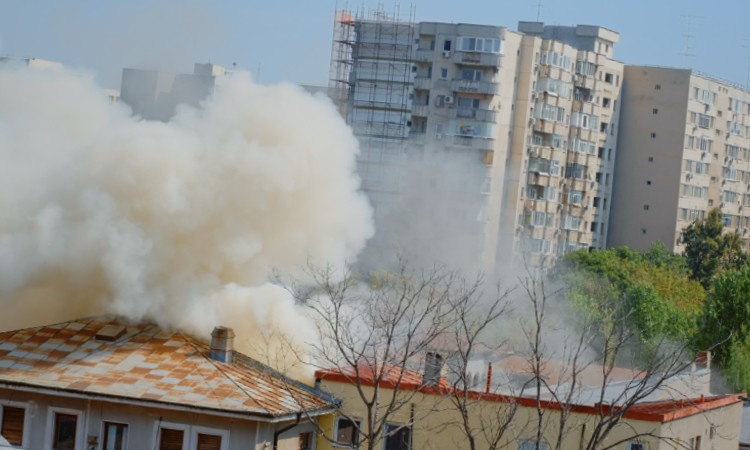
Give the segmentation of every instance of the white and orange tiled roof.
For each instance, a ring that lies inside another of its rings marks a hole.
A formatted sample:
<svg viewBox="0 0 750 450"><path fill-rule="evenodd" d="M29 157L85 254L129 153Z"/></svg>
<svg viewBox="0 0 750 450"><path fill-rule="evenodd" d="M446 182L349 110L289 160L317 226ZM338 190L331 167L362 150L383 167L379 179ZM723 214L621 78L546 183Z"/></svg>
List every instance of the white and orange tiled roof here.
<svg viewBox="0 0 750 450"><path fill-rule="evenodd" d="M236 415L268 420L280 419L303 412L314 415L334 409L333 400L310 387L289 379L267 367L237 352L231 365L210 359L208 344L177 331L166 331L153 324L131 324L110 316L104 316L0 333L0 387L57 392L57 395L73 394L124 402L143 403Z"/></svg>

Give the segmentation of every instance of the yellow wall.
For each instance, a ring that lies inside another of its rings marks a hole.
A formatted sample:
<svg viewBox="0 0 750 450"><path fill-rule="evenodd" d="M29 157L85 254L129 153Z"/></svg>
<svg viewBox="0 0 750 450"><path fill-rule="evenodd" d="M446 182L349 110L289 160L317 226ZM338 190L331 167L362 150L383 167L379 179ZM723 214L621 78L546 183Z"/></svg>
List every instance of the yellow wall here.
<svg viewBox="0 0 750 450"><path fill-rule="evenodd" d="M695 415L665 423L630 420L621 421L600 448L609 446L621 440L627 441L636 435L646 433L680 440L672 442L654 437L642 437L646 450L663 450L672 449L688 443L690 438L701 436L701 450L737 450L738 442L741 404L734 404L714 411ZM389 421L395 424L407 424L413 411L415 422L412 436L414 449L458 449L469 448L467 439L459 427L459 415L449 398L418 393L409 399L405 398L412 393L399 393L400 398L408 400L406 405L392 415ZM476 430L477 449L489 448L482 431L491 432L502 420L511 406L506 403L474 400L470 408L470 422ZM502 440L501 447L512 449L518 448L518 440L533 439L538 421L536 408L519 405L509 427ZM590 414L575 413L567 419L561 450L580 450L582 441L587 442L596 423L596 417ZM351 417L364 419L365 411L354 386L343 383L322 381L321 388L342 400L342 411ZM554 450L559 427L559 412L552 410L544 410L543 427L544 440ZM327 436L332 438L335 428L335 419L331 415L320 419L321 426ZM339 449L322 436L319 436L317 450ZM390 398L394 391L389 389L380 389L382 399ZM627 442L613 448L627 450ZM373 389L367 388L367 395L371 395ZM383 448L379 442L376 448ZM380 404L388 404L387 399ZM365 448L364 442L360 447Z"/></svg>

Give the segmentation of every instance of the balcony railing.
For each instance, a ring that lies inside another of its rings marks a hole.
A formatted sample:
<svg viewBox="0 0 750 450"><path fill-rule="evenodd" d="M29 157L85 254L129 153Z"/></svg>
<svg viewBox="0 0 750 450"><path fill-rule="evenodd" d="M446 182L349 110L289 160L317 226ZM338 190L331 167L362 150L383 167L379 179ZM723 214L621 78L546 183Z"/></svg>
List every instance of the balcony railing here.
<svg viewBox="0 0 750 450"><path fill-rule="evenodd" d="M434 50L426 49L418 49L415 53L415 61L420 62L430 62L433 60L434 54Z"/></svg>
<svg viewBox="0 0 750 450"><path fill-rule="evenodd" d="M492 53L464 52L459 51L454 54L454 62L457 64L483 66L493 66L495 67L500 66L501 59L501 55Z"/></svg>
<svg viewBox="0 0 750 450"><path fill-rule="evenodd" d="M427 117L428 115L429 106L427 105L412 105L412 107L411 112L412 116Z"/></svg>
<svg viewBox="0 0 750 450"><path fill-rule="evenodd" d="M482 150L493 150L495 145L494 139L481 138L477 137L465 136L454 135L453 139L453 143L455 146L471 148Z"/></svg>
<svg viewBox="0 0 750 450"><path fill-rule="evenodd" d="M496 122L497 118L497 111L492 110L469 108L454 107L450 109L450 118L465 118L474 119L481 122Z"/></svg>
<svg viewBox="0 0 750 450"><path fill-rule="evenodd" d="M499 92L500 84L498 83L468 80L458 79L460 80L453 80L451 84L451 90L458 92L464 92L484 94L495 95Z"/></svg>
<svg viewBox="0 0 750 450"><path fill-rule="evenodd" d="M414 78L414 89L429 89L430 85L430 81L431 81L429 77L422 76L418 76Z"/></svg>

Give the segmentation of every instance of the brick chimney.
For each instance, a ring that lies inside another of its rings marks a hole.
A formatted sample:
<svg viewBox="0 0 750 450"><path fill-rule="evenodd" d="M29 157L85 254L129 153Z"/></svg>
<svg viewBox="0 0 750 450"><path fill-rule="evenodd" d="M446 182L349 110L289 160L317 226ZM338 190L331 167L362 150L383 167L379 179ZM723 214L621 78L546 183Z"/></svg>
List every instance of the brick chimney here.
<svg viewBox="0 0 750 450"><path fill-rule="evenodd" d="M223 363L233 363L233 343L235 334L232 328L219 326L215 327L211 335L210 358Z"/></svg>

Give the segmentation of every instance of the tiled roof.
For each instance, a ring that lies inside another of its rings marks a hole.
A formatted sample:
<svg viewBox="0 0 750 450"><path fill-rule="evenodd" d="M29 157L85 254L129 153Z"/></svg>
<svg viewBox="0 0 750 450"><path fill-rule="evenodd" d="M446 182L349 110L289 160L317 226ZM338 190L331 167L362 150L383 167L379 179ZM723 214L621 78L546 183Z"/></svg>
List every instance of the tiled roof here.
<svg viewBox="0 0 750 450"><path fill-rule="evenodd" d="M438 386L425 386L419 373L404 369L399 384L396 383L402 370L394 366L384 373L379 384L383 388L396 388L400 390L418 390L426 394L443 396L454 393L465 394L472 398L490 402L514 403L523 406L536 408L537 406L547 409L562 409L560 403L547 399L541 399L538 404L536 398L474 391L462 391L453 389L442 377ZM722 395L638 403L630 407L625 414L626 418L655 422L667 422L740 402L742 396L738 394ZM318 370L315 374L316 379L353 385L359 384L366 386L374 386L373 370L366 366L360 366L358 379L353 368ZM608 405L571 403L565 406L574 412L597 415L603 412L609 414L619 409L619 406L612 407Z"/></svg>
<svg viewBox="0 0 750 450"><path fill-rule="evenodd" d="M321 370L316 371L315 375L316 379L322 379L343 382L351 382L358 379L360 384L368 386L373 386L377 377L380 381L379 386L391 388L397 387L404 390L420 389L425 387L422 374L418 372L393 365L389 365L374 367L367 364L360 364L356 372L354 367L349 367ZM441 377L437 387L444 389L448 389L449 385L445 377Z"/></svg>
<svg viewBox="0 0 750 450"><path fill-rule="evenodd" d="M209 345L181 332L164 330L153 324L131 324L108 316L83 319L52 325L0 333L0 384L49 389L142 402L148 402L270 419L304 411L318 412L332 408L329 398L310 387L286 378L269 368L237 352L233 363L225 364L209 358Z"/></svg>

